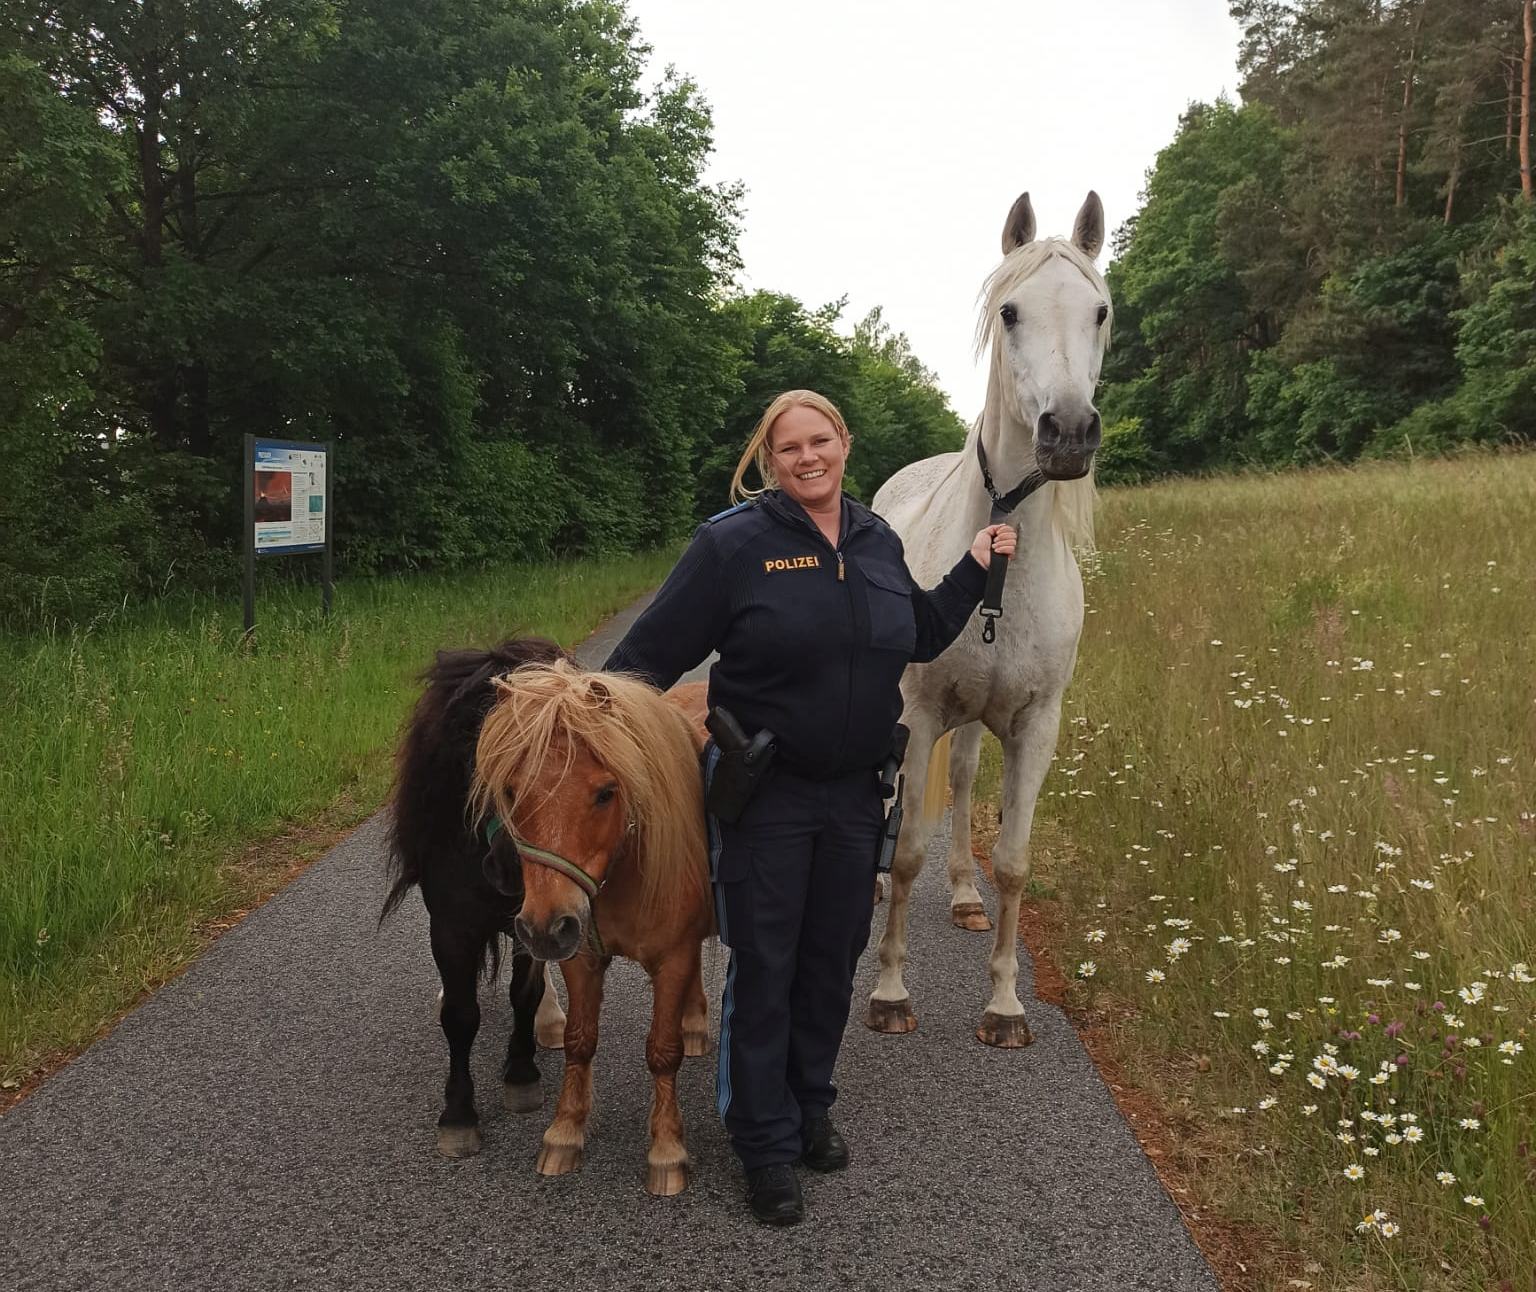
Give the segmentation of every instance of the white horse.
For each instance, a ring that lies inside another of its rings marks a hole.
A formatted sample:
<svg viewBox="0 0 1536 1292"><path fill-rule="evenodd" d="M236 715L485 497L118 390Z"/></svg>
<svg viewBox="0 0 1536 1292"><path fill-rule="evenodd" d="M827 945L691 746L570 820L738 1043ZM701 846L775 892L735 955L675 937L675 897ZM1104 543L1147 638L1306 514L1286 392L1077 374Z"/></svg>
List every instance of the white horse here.
<svg viewBox="0 0 1536 1292"><path fill-rule="evenodd" d="M990 1046L1021 1047L1031 1040L1017 988L1016 933L1020 900L1030 869L1029 839L1037 797L1054 752L1063 696L1073 671L1084 612L1082 583L1072 548L1092 545L1093 487L1089 471L1102 432L1093 397L1111 328L1111 296L1093 263L1105 239L1101 200L1091 192L1077 215L1071 239L1034 240L1035 220L1027 192L1013 204L1003 229L1003 258L985 283L977 346L991 355L985 408L962 450L913 463L889 479L877 493L873 507L900 533L912 573L920 586L933 586L966 549L979 527L997 520L978 445L999 496L1033 475L1036 491L1003 512L1020 533L1018 551L1007 572L994 642L986 642L978 619L934 663L910 666L903 679L904 720L911 732L905 769L908 786L932 786L921 811L908 812L895 852L888 919L879 945L880 977L869 1003L866 1024L876 1031L904 1034L917 1026L903 977L910 892L942 805L943 735L960 728L949 759L953 820L949 866L952 921L977 932L990 928L977 890L970 841L971 794L984 722L1003 743L1002 827L991 857L999 908L990 964L992 994L975 1035Z"/></svg>

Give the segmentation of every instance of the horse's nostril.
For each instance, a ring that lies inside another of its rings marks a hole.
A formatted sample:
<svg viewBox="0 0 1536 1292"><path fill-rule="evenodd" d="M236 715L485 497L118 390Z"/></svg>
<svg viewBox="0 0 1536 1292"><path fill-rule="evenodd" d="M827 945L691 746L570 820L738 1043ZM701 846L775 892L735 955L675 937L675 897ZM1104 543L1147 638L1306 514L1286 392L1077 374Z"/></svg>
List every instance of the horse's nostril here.
<svg viewBox="0 0 1536 1292"><path fill-rule="evenodd" d="M1085 438L1085 447L1090 451L1096 449L1102 443L1102 422L1100 414L1095 411L1088 426Z"/></svg>
<svg viewBox="0 0 1536 1292"><path fill-rule="evenodd" d="M1046 412L1040 415L1037 425L1037 441L1042 448L1052 448L1061 440L1061 427L1052 413Z"/></svg>
<svg viewBox="0 0 1536 1292"><path fill-rule="evenodd" d="M533 933L530 925L520 915L514 919L514 929L517 939L525 948L531 946Z"/></svg>
<svg viewBox="0 0 1536 1292"><path fill-rule="evenodd" d="M572 943L579 937L580 929L580 921L575 915L565 915L555 922L551 929L551 935L555 942L563 947Z"/></svg>

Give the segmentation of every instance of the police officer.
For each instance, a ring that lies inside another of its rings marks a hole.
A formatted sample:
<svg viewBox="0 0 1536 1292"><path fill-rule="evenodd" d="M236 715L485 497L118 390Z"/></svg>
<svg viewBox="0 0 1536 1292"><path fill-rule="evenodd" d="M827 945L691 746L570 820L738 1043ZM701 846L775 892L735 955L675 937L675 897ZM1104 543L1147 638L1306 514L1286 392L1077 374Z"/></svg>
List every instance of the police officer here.
<svg viewBox="0 0 1536 1292"><path fill-rule="evenodd" d="M710 817L712 875L720 936L731 952L722 1007L717 1086L719 1112L746 1173L748 1202L759 1221L788 1225L802 1219L804 1203L793 1163L828 1172L846 1167L850 1152L828 1116L837 1091L831 1080L849 1010L855 966L869 938L879 837L884 814L876 770L887 756L901 709L899 680L908 662L932 660L956 638L981 599L991 552L1013 553L1016 535L1007 525L988 526L935 590L918 589L905 565L901 541L884 521L840 490L851 437L837 408L817 393L798 389L775 398L755 429L732 478L733 499L748 493L742 479L753 462L769 488L702 525L662 588L605 663L604 669L636 673L663 690L717 649L708 703L728 709L748 736L766 728L778 739L771 768L736 821Z"/></svg>

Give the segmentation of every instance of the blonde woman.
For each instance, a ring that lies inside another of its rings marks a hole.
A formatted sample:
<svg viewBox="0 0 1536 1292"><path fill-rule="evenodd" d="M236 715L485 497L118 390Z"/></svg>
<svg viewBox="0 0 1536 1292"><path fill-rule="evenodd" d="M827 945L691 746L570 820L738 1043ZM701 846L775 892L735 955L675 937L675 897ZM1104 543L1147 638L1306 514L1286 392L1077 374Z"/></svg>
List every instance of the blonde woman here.
<svg viewBox="0 0 1536 1292"><path fill-rule="evenodd" d="M772 764L740 811L710 818L712 876L720 936L731 952L723 1002L717 1084L719 1112L746 1173L748 1205L765 1224L794 1224L805 1213L795 1163L822 1171L843 1169L850 1159L847 1145L832 1124L833 1072L847 1018L856 963L868 941L883 805L876 772L889 753L902 705L898 682L908 662L932 660L956 638L981 599L992 551L1012 555L1017 537L1007 525L987 526L936 589L918 589L906 568L901 542L884 521L841 490L852 438L838 408L815 391L793 390L776 397L757 424L731 481L734 506L704 523L654 600L605 663L605 669L635 673L663 690L717 650L709 681L710 709L728 711L746 736L773 733ZM722 753L712 745L706 752L706 774L715 777ZM754 463L765 488L749 492L743 480Z"/></svg>

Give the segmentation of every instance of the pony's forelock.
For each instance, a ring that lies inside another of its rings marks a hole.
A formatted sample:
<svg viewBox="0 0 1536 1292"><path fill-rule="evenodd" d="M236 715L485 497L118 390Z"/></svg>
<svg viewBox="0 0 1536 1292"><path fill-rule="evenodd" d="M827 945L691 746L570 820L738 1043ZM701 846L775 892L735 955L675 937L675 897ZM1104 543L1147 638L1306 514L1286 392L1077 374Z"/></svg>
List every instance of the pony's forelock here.
<svg viewBox="0 0 1536 1292"><path fill-rule="evenodd" d="M563 660L553 664L523 666L495 680L498 696L480 731L470 800L480 815L495 813L510 827L530 804L518 799L540 787L547 799L569 772L579 745L617 781L622 806L635 822L634 850L642 868L642 903L652 913L678 896L680 886L703 894L707 867L701 783L693 737L682 714L645 683L620 675L585 672Z"/></svg>

